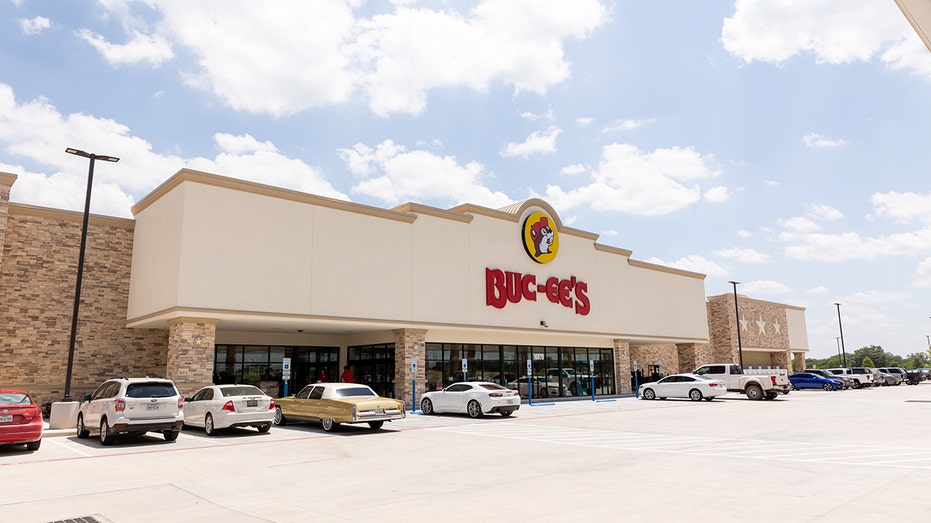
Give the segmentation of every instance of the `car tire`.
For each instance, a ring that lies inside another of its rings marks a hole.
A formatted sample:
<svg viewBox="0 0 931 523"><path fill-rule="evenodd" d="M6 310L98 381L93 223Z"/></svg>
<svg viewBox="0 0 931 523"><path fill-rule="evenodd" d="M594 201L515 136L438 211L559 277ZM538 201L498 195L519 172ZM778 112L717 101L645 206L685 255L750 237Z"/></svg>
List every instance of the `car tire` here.
<svg viewBox="0 0 931 523"><path fill-rule="evenodd" d="M748 398L752 400L761 400L764 396L762 388L758 385L749 385L746 390L745 393Z"/></svg>
<svg viewBox="0 0 931 523"><path fill-rule="evenodd" d="M100 429L100 441L102 445L107 446L114 444L115 436L111 432L108 423L105 418L101 420Z"/></svg>
<svg viewBox="0 0 931 523"><path fill-rule="evenodd" d="M30 451L36 451L40 448L41 442L41 438L40 440L26 443L26 449Z"/></svg>
<svg viewBox="0 0 931 523"><path fill-rule="evenodd" d="M689 392L689 398L693 401L701 401L703 397L703 395L700 390L696 389L691 389Z"/></svg>
<svg viewBox="0 0 931 523"><path fill-rule="evenodd" d="M482 412L481 406L479 402L475 400L470 400L467 406L467 411L468 415L472 418L477 418L482 417L483 413Z"/></svg>
<svg viewBox="0 0 931 523"><path fill-rule="evenodd" d="M650 388L645 388L642 395L643 399L648 400L655 400L656 398L655 392Z"/></svg>
<svg viewBox="0 0 931 523"><path fill-rule="evenodd" d="M274 424L279 426L287 424L287 420L283 414L280 407L276 405L275 413Z"/></svg>
<svg viewBox="0 0 931 523"><path fill-rule="evenodd" d="M538 396L542 398L545 398L549 396L549 392L547 388L545 387L544 387L539 390L539 392Z"/></svg>
<svg viewBox="0 0 931 523"><path fill-rule="evenodd" d="M378 421L372 421L368 423L370 428L373 430L378 430L382 428L384 424L384 420L380 420Z"/></svg>
<svg viewBox="0 0 931 523"><path fill-rule="evenodd" d="M507 410L503 410L499 411L499 414L503 417L509 417L513 412L513 410L509 409L505 409Z"/></svg>
<svg viewBox="0 0 931 523"><path fill-rule="evenodd" d="M825 383L822 388L826 391L832 391L834 386L829 383Z"/></svg>
<svg viewBox="0 0 931 523"><path fill-rule="evenodd" d="M172 442L176 441L180 433L180 430L167 430L163 432L163 436L166 442Z"/></svg>
<svg viewBox="0 0 931 523"><path fill-rule="evenodd" d="M776 391L767 391L764 397L765 400L772 400L776 399L779 395L780 394Z"/></svg>
<svg viewBox="0 0 931 523"><path fill-rule="evenodd" d="M77 420L77 438L81 439L85 439L89 437L90 431L85 427L84 422L83 415L79 413Z"/></svg>
<svg viewBox="0 0 931 523"><path fill-rule="evenodd" d="M323 428L327 432L335 432L339 430L339 424L332 419L326 418L320 420Z"/></svg>
<svg viewBox="0 0 931 523"><path fill-rule="evenodd" d="M422 413L426 415L431 415L435 413L433 408L432 401L428 398L422 400L421 405L421 409Z"/></svg>
<svg viewBox="0 0 931 523"><path fill-rule="evenodd" d="M268 423L269 424L260 425L256 427L259 433L268 433L270 429L272 424Z"/></svg>
<svg viewBox="0 0 931 523"><path fill-rule="evenodd" d="M214 425L214 421L211 413L207 413L204 420L204 430L207 436L213 436L217 435L217 430Z"/></svg>

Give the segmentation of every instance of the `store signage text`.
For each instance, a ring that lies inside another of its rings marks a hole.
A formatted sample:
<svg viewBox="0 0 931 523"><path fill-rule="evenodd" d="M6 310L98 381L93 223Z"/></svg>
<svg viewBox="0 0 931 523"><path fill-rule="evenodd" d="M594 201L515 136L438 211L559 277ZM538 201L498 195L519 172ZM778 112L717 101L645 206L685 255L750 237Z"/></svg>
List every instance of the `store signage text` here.
<svg viewBox="0 0 931 523"><path fill-rule="evenodd" d="M578 280L575 276L565 279L554 277L547 278L544 283L538 284L536 275L496 269L486 268L486 304L502 310L508 303L518 303L522 300L536 301L538 294L543 295L551 302L572 309L579 315L588 315L591 309L590 299L587 295L588 288L587 283Z"/></svg>

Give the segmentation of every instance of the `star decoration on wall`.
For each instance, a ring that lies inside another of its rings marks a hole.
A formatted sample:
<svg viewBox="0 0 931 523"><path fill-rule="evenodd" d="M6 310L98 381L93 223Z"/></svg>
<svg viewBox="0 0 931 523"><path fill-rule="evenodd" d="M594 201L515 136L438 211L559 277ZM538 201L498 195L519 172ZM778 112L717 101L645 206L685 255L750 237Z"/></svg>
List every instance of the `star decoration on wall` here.
<svg viewBox="0 0 931 523"><path fill-rule="evenodd" d="M774 330L775 328L775 332L778 336L781 332L781 325L778 321L778 320L773 323Z"/></svg>
<svg viewBox="0 0 931 523"><path fill-rule="evenodd" d="M739 321L739 322L741 326L741 330L745 332L748 332L748 322L746 319L742 318Z"/></svg>
<svg viewBox="0 0 931 523"><path fill-rule="evenodd" d="M756 323L759 329L759 335L764 335L765 333L765 328L766 322L762 320L762 316L760 314L759 320L756 320Z"/></svg>

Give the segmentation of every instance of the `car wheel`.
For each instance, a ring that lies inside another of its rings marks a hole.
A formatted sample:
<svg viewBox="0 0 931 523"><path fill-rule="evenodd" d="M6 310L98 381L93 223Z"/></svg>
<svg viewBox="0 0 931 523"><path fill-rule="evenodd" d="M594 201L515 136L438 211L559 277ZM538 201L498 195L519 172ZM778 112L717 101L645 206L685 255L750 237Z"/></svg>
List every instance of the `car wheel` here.
<svg viewBox="0 0 931 523"><path fill-rule="evenodd" d="M339 428L339 424L332 419L327 418L321 420L322 428L327 432L336 432Z"/></svg>
<svg viewBox="0 0 931 523"><path fill-rule="evenodd" d="M855 381L854 384L854 389L858 389L862 388L862 386L861 382L857 381Z"/></svg>
<svg viewBox="0 0 931 523"><path fill-rule="evenodd" d="M475 400L471 400L467 406L467 412L470 417L474 418L478 418L482 416L482 411L481 406L479 402Z"/></svg>
<svg viewBox="0 0 931 523"><path fill-rule="evenodd" d="M696 389L693 389L689 391L689 398L693 401L700 401L703 397L703 396L700 390Z"/></svg>
<svg viewBox="0 0 931 523"><path fill-rule="evenodd" d="M513 412L513 410L507 409L508 410L503 410L499 411L499 412L502 417L509 417Z"/></svg>
<svg viewBox="0 0 931 523"><path fill-rule="evenodd" d="M763 398L763 392L761 387L757 385L749 385L746 390L745 393L748 398L752 400L759 400Z"/></svg>
<svg viewBox="0 0 931 523"><path fill-rule="evenodd" d="M369 426L372 430L376 430L381 429L384 424L384 421L379 420L381 421L373 421L369 422Z"/></svg>
<svg viewBox="0 0 931 523"><path fill-rule="evenodd" d="M283 415L280 407L276 406L275 412L274 425L283 425L287 424L287 420Z"/></svg>
<svg viewBox="0 0 931 523"><path fill-rule="evenodd" d="M41 438L40 440L26 443L26 446L27 450L32 451L36 451L40 448L41 442Z"/></svg>
<svg viewBox="0 0 931 523"><path fill-rule="evenodd" d="M212 415L209 412L205 417L204 424L204 428L206 435L210 436L214 436L217 434L217 430L215 429L214 422Z"/></svg>
<svg viewBox="0 0 931 523"><path fill-rule="evenodd" d="M268 424L260 425L256 427L259 433L268 433L271 427L271 423Z"/></svg>
<svg viewBox="0 0 931 523"><path fill-rule="evenodd" d="M826 391L831 391L833 390L833 386L829 383L825 383L822 388Z"/></svg>
<svg viewBox="0 0 931 523"><path fill-rule="evenodd" d="M113 445L115 437L111 432L108 424L106 419L102 419L100 426L100 441L102 445L106 446Z"/></svg>
<svg viewBox="0 0 931 523"><path fill-rule="evenodd" d="M777 398L779 394L777 391L767 391L765 395L764 399L769 400L773 400Z"/></svg>
<svg viewBox="0 0 931 523"><path fill-rule="evenodd" d="M421 411L426 415L430 415L434 413L432 402L430 399L423 399L421 405Z"/></svg>
<svg viewBox="0 0 931 523"><path fill-rule="evenodd" d="M542 398L545 398L549 396L549 392L547 388L545 387L544 387L539 390L538 396Z"/></svg>
<svg viewBox="0 0 931 523"><path fill-rule="evenodd" d="M77 421L77 437L80 439L85 439L89 437L90 431L85 427L84 422L83 415L79 414Z"/></svg>
<svg viewBox="0 0 931 523"><path fill-rule="evenodd" d="M646 388L643 392L642 397L647 400L655 400L656 398L655 392L650 388Z"/></svg>
<svg viewBox="0 0 931 523"><path fill-rule="evenodd" d="M176 441L180 433L180 430L167 430L163 432L163 436L166 441L171 442Z"/></svg>

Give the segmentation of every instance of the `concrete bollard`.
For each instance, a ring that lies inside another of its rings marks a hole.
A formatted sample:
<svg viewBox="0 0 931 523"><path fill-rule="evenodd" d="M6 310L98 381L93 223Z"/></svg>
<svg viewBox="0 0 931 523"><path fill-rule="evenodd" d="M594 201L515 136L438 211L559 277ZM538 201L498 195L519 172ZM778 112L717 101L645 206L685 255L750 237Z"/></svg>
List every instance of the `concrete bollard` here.
<svg viewBox="0 0 931 523"><path fill-rule="evenodd" d="M68 402L52 402L49 418L49 429L59 429L76 428L76 420L80 405L79 401L72 401Z"/></svg>

